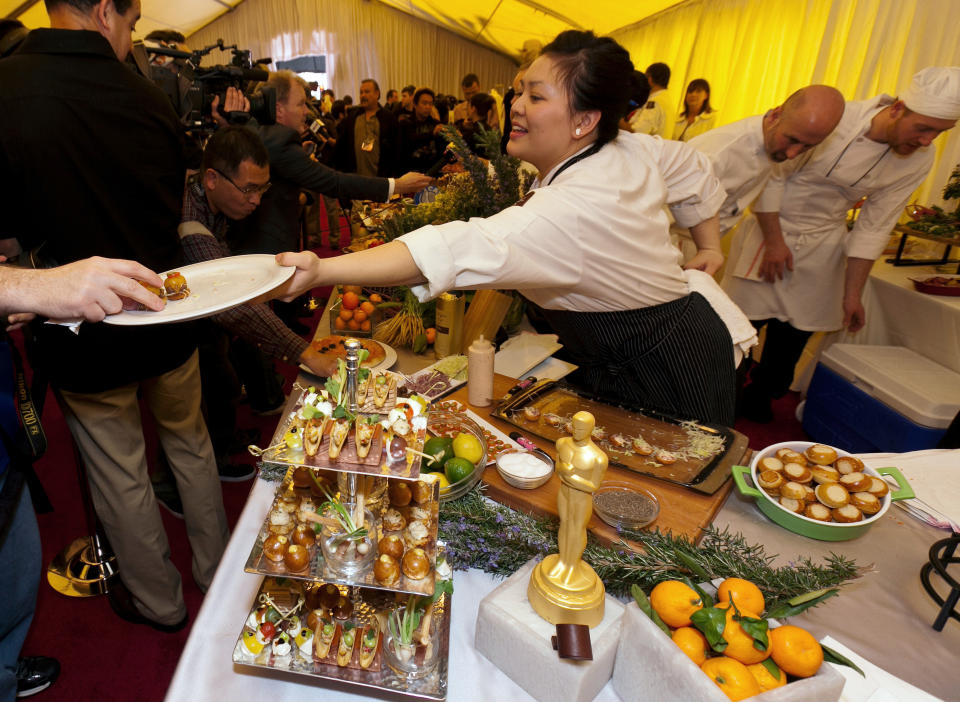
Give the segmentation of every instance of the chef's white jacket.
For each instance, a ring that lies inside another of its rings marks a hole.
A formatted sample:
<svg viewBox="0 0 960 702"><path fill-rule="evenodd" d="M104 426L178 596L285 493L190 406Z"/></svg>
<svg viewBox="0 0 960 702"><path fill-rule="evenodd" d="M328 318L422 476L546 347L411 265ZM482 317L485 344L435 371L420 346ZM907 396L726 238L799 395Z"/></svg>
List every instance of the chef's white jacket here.
<svg viewBox="0 0 960 702"><path fill-rule="evenodd" d="M678 251L670 242L666 204L680 225L690 227L714 215L725 197L706 157L683 143L621 131L618 137L593 154L563 170L551 181L559 166L545 177L542 187L538 181L523 205L510 207L491 217L426 226L401 237L428 283L412 289L421 300L430 299L449 289L500 288L517 290L543 308L588 312L629 310L669 302L688 294L688 286L678 261Z"/></svg>
<svg viewBox="0 0 960 702"><path fill-rule="evenodd" d="M696 116L693 123L688 124L686 116L681 111L676 120L673 129L672 139L688 142L695 137L715 128L717 116L716 110L709 112L702 112Z"/></svg>
<svg viewBox="0 0 960 702"><path fill-rule="evenodd" d="M670 104L670 98L667 90L660 90L650 94L648 101L643 108L634 114L630 122L631 131L635 133L658 136L668 140L672 135L672 125L668 116L674 114L674 106Z"/></svg>
<svg viewBox="0 0 960 702"><path fill-rule="evenodd" d="M753 202L763 189L773 171L774 163L765 152L762 127L763 115L757 115L710 130L689 140L689 145L708 156L713 166L714 172L726 193L726 197L718 213L721 231L727 231L735 225L749 205Z"/></svg>
<svg viewBox="0 0 960 702"><path fill-rule="evenodd" d="M784 239L793 253L794 270L772 284L759 279L758 270L763 257L763 236L754 216L745 219L735 233L724 286L730 296L752 320L775 318L807 331L834 331L843 325L842 299L847 256L875 260L883 250L904 207L931 167L935 156L932 147L921 148L908 156L898 155L885 145L866 138L873 117L895 100L886 94L866 101L847 102L843 117L834 132L807 156L780 165L753 206L756 212L779 212ZM863 197L867 196L852 231L847 232L846 212Z"/></svg>

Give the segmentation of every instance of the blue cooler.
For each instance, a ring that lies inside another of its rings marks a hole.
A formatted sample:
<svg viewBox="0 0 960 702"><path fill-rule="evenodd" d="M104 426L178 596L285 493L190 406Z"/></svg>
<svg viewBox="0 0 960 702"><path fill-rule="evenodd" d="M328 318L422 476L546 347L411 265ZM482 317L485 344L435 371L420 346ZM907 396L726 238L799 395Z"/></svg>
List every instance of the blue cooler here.
<svg viewBox="0 0 960 702"><path fill-rule="evenodd" d="M815 441L828 444L853 453L874 452L903 452L934 448L960 407L960 374L949 369L905 347L850 344L834 344L823 353L811 381L803 410L802 427Z"/></svg>

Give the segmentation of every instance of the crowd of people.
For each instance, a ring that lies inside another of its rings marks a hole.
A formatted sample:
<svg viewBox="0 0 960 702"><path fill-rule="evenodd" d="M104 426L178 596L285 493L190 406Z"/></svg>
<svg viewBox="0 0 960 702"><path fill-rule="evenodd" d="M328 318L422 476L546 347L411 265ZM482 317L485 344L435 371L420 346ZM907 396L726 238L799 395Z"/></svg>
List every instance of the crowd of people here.
<svg viewBox="0 0 960 702"><path fill-rule="evenodd" d="M111 606L120 618L165 632L180 631L189 621L179 573L171 562L144 440L140 397L153 415L164 459L193 552L192 576L201 590L208 588L229 536L219 481L250 478L227 459L239 440L235 412L241 382L258 412L278 412L285 400L272 363L302 363L321 376L333 371L298 332L296 307L248 302L198 322L133 328L87 323L76 332L42 318L98 320L138 303L157 310L163 303L135 281L158 285L157 271L240 253L271 253L298 271L277 296L291 302L314 287L340 282L408 286L424 301L451 289L518 289L557 334L580 368L576 383L612 401L729 426L737 414L736 324L768 329L761 363L742 376L744 415L769 420L771 399L786 391L798 356L810 332L863 326L861 290L903 206L932 165L931 141L960 119L960 68L925 68L901 94L851 103L829 85L804 86L765 113L718 127L706 79L691 80L677 119L667 94L671 70L661 62L637 72L627 51L613 40L582 31L564 31L519 71L504 97L483 90L476 74L462 78L462 101L411 84L382 98L376 79L361 81L357 107L325 90L315 99L302 79L287 71L272 72L266 85L276 94L276 124L233 123L250 109L242 91L228 89L199 159L191 157L184 126L161 91L125 66L141 0L45 0L52 27L22 34L17 50L0 61L0 174L6 217L0 229L0 252L32 267L0 266L0 311L14 327L30 322L30 363L47 374L88 473L94 507L120 565L121 584L110 589ZM338 231L338 205L353 199L380 201L424 190L444 156L447 126L458 130L477 155L490 158L487 131L502 132L501 149L532 167L538 178L519 204L489 218L427 226L377 248L321 260L300 230L305 199L321 197ZM18 435L10 372L0 368L0 562L11 597L0 619L0 702L55 671L42 661L17 662L31 620L40 570L36 522L22 482L31 460ZM853 231L847 232L845 211L867 197ZM729 263L720 251L721 235L736 230ZM185 48L182 35L153 38ZM712 279L725 265L723 289Z"/></svg>

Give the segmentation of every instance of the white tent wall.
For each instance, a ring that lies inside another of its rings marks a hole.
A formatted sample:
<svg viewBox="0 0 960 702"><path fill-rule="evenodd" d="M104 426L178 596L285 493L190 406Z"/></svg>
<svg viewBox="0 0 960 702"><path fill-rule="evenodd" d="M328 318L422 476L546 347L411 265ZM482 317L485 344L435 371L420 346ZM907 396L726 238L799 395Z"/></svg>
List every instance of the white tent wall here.
<svg viewBox="0 0 960 702"><path fill-rule="evenodd" d="M510 85L517 67L513 60L430 23L370 0L246 0L235 9L188 37L191 48L195 49L215 43L218 38L252 51L254 58L269 56L275 61L306 55L327 55L328 84L338 97L348 93L357 98L360 80L373 77L380 85L382 102L389 88L399 89L405 85L428 86L439 92L460 96L460 79L467 73L477 73L485 90ZM214 50L203 64L229 63L230 56Z"/></svg>
<svg viewBox="0 0 960 702"><path fill-rule="evenodd" d="M711 86L711 104L718 109L717 123L723 124L766 111L782 102L791 92L807 84L820 83L837 86L848 100L862 100L884 92L895 96L905 89L916 72L928 66L960 66L960 47L957 30L960 25L960 3L956 0L692 0L610 34L628 50L640 71L656 60L666 62L672 69L670 92L679 111L686 85L694 78L706 78ZM933 143L938 155L931 173L917 191L917 201L926 204L942 203L941 191L955 165L960 161L960 126L943 135Z"/></svg>

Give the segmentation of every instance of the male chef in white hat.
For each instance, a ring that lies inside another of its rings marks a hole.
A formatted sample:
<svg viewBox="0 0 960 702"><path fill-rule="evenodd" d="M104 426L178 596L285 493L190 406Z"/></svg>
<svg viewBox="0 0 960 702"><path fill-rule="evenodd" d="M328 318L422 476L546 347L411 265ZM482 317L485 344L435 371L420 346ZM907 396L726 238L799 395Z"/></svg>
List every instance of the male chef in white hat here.
<svg viewBox="0 0 960 702"><path fill-rule="evenodd" d="M811 333L846 328L853 333L862 327L866 318L860 296L873 263L886 246L892 230L914 190L928 174L936 155L929 145L939 134L954 127L960 115L960 67L930 67L919 72L898 99L884 94L869 100L847 102L841 121L831 135L807 155L782 165L783 172L771 179L752 207L755 215L744 219L734 237L723 287L758 329L767 326L763 360L753 368L740 405L740 415L756 421L772 421L771 400L786 393L792 381L794 368ZM848 232L845 213L866 196L853 229Z"/></svg>

